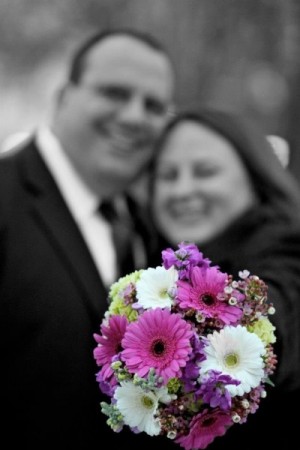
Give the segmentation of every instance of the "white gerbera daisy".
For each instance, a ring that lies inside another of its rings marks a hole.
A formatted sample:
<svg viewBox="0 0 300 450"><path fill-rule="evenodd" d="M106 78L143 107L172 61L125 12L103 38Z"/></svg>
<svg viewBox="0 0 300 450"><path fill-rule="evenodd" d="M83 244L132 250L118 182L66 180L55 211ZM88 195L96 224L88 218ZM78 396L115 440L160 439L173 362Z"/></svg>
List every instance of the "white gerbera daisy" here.
<svg viewBox="0 0 300 450"><path fill-rule="evenodd" d="M114 396L117 402L116 405L123 417L124 423L131 427L137 427L140 432L144 431L150 435L159 435L161 428L159 419L154 416L157 410L159 399L164 402L168 399L167 390L166 388L162 388L158 389L154 392L150 391L145 391L139 386L135 385L130 381L125 381L121 386L116 389Z"/></svg>
<svg viewBox="0 0 300 450"><path fill-rule="evenodd" d="M236 327L227 326L219 332L216 331L208 336L208 344L204 349L206 360L201 363L200 368L200 376L210 370L220 371L224 374L228 374L233 378L240 381L240 385L230 385L226 386L232 396L241 395L248 392L259 385L264 375L264 363L262 357L265 353L265 348L263 343L259 337L253 333L248 332L246 328L240 325Z"/></svg>
<svg viewBox="0 0 300 450"><path fill-rule="evenodd" d="M171 308L173 301L169 293L174 289L178 277L178 273L174 267L167 269L160 267L145 269L136 284L136 287L138 302L144 309L155 308L157 307L162 308Z"/></svg>

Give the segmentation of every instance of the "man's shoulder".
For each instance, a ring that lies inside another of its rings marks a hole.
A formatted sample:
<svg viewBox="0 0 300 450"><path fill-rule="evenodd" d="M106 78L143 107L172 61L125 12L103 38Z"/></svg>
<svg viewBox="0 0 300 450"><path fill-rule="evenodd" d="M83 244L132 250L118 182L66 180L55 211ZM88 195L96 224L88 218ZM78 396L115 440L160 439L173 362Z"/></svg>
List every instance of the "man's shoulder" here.
<svg viewBox="0 0 300 450"><path fill-rule="evenodd" d="M13 186L19 183L20 175L20 167L22 166L22 162L34 144L32 137L30 141L25 141L18 145L6 151L0 153L0 197L8 197L10 193L13 189Z"/></svg>
<svg viewBox="0 0 300 450"><path fill-rule="evenodd" d="M15 169L18 163L18 161L25 157L27 152L34 148L36 145L34 135L29 138L9 149L5 151L0 151L0 169L1 173L9 173Z"/></svg>
<svg viewBox="0 0 300 450"><path fill-rule="evenodd" d="M35 145L35 136L33 135L29 135L20 142L8 148L4 149L0 151L0 162L13 160L19 153L23 151L27 148L33 146L31 145Z"/></svg>

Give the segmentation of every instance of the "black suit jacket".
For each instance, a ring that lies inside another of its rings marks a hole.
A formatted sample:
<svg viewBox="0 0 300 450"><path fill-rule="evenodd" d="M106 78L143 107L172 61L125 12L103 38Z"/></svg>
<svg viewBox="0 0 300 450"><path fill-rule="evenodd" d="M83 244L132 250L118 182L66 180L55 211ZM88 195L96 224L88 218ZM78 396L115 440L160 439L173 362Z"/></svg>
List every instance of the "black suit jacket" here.
<svg viewBox="0 0 300 450"><path fill-rule="evenodd" d="M103 440L108 438L112 445L124 444L124 435L132 449L141 447L132 433L117 435L105 424L106 418L100 411L99 403L102 399L94 376L98 369L93 358L93 332L99 332L99 324L107 307L106 298L107 294L83 239L33 141L24 148L14 153L1 156L0 161L0 349L1 359L0 382L0 406L2 413L0 440L7 438L9 443L6 448L13 448L13 444L22 443L24 448L41 449L53 444L60 448L82 449L103 448ZM126 271L131 271L132 267L128 266Z"/></svg>

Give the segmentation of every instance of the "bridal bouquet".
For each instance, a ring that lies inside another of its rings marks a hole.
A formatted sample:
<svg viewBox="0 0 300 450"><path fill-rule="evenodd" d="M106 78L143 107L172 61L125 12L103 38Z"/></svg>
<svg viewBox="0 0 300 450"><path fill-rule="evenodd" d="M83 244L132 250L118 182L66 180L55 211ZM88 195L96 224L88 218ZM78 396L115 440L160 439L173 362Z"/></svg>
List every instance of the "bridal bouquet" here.
<svg viewBox="0 0 300 450"><path fill-rule="evenodd" d="M126 424L135 432L144 432L150 435L164 435L188 450L197 448L204 449L218 436L222 436L233 424L246 422L249 413L255 413L261 400L266 394L266 385L276 366L276 359L272 345L275 341L274 328L267 316L275 312L274 307L267 300L267 286L261 279L245 270L239 273L239 279L235 280L208 261L194 244L180 243L177 250L167 249L162 252L163 262L162 266L134 272L122 278L112 285L109 294L109 308L101 325L99 334L94 335L97 345L94 351L94 357L100 369L96 377L101 390L110 398L108 402L101 403L103 413L108 416L107 424L118 433Z"/></svg>

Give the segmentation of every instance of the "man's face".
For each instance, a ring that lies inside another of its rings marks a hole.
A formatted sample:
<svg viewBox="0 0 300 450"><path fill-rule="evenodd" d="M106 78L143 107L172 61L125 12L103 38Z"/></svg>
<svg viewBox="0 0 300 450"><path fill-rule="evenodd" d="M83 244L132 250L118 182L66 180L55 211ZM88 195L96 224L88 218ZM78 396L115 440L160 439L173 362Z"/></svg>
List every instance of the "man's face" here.
<svg viewBox="0 0 300 450"><path fill-rule="evenodd" d="M104 195L124 188L139 175L152 157L153 145L166 121L173 91L173 75L170 63L166 56L133 38L125 36L112 36L95 46L86 57L86 62L79 84L71 84L66 87L58 107L54 128L64 148L77 170L94 191Z"/></svg>

